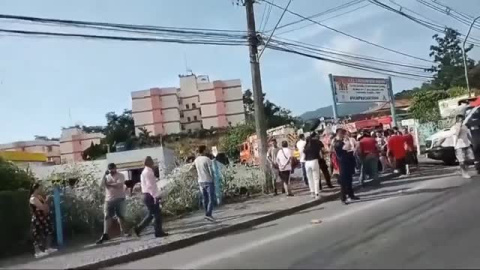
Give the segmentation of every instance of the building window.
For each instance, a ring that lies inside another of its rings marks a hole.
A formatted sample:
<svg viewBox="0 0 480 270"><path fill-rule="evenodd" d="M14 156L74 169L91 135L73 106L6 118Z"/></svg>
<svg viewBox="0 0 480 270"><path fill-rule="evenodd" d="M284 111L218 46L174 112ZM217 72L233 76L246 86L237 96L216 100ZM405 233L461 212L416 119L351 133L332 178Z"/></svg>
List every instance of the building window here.
<svg viewBox="0 0 480 270"><path fill-rule="evenodd" d="M184 113L182 112L180 112L180 117L183 118L184 117Z"/></svg>
<svg viewBox="0 0 480 270"><path fill-rule="evenodd" d="M190 122L191 120L191 118L189 117L187 117L187 122Z"/></svg>
<svg viewBox="0 0 480 270"><path fill-rule="evenodd" d="M185 126L182 124L181 126L181 130L184 131L185 130Z"/></svg>
<svg viewBox="0 0 480 270"><path fill-rule="evenodd" d="M198 120L197 116L194 116L194 121L197 121Z"/></svg>
<svg viewBox="0 0 480 270"><path fill-rule="evenodd" d="M196 104L194 103L192 103L192 108L195 109L196 108Z"/></svg>
<svg viewBox="0 0 480 270"><path fill-rule="evenodd" d="M47 149L48 152L52 152L52 146L48 146Z"/></svg>
<svg viewBox="0 0 480 270"><path fill-rule="evenodd" d="M189 109L189 104L184 105L186 106L186 109Z"/></svg>

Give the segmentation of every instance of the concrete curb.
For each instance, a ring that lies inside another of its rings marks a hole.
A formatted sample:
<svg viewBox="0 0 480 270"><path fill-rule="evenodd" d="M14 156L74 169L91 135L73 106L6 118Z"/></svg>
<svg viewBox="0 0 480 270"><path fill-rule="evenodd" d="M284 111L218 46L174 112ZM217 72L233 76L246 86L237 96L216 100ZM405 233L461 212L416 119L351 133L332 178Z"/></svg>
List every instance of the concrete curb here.
<svg viewBox="0 0 480 270"><path fill-rule="evenodd" d="M335 193L324 196L317 200L313 200L293 207L282 210L253 219L249 220L230 226L214 230L188 238L172 242L167 244L141 250L135 251L131 253L99 261L67 269L99 269L142 259L183 248L205 241L209 240L234 232L253 227L257 225L272 221L292 214L321 204L327 202L335 200L340 197L340 191L335 192ZM395 175L391 174L382 177L382 181L392 177ZM360 184L354 187L355 191L360 188Z"/></svg>

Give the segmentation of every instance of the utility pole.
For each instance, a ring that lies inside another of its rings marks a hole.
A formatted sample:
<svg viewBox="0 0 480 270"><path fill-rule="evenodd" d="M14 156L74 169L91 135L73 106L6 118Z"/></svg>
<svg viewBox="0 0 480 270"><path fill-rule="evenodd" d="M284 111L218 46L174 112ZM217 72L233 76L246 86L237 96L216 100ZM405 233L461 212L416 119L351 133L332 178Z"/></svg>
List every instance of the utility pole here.
<svg viewBox="0 0 480 270"><path fill-rule="evenodd" d="M263 100L263 94L262 90L260 68L258 59L258 50L259 40L257 36L255 22L254 9L253 5L255 0L244 0L244 4L246 8L246 12L248 32L249 49L252 83L254 102L254 111L255 123L257 138L259 142L258 149L260 160L260 166L264 182L265 192L269 192L272 188L272 183L270 175L270 170L267 161L267 143L266 124Z"/></svg>

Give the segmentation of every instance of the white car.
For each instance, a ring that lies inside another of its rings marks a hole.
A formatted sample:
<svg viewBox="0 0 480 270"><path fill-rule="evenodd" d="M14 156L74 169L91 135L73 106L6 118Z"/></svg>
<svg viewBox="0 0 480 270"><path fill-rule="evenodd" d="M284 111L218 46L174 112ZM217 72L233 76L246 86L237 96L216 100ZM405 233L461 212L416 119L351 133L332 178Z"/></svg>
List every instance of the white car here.
<svg viewBox="0 0 480 270"><path fill-rule="evenodd" d="M453 143L453 134L450 128L440 131L430 136L426 141L426 147L427 157L431 159L443 161L446 165L452 165L457 162ZM471 131L472 132L473 142L471 143L475 144L480 142L480 106L468 108L465 112L466 116L464 122Z"/></svg>

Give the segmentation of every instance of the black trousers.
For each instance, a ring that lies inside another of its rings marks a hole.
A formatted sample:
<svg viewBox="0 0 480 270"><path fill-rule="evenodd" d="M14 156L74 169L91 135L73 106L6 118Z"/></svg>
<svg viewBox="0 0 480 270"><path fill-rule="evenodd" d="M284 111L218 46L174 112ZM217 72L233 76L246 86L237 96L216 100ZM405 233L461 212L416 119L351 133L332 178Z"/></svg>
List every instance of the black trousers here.
<svg viewBox="0 0 480 270"><path fill-rule="evenodd" d="M342 201L346 201L347 197L352 198L354 197L354 193L352 184L353 180L352 167L351 169L349 165L340 164L340 169L339 180L341 187L341 199ZM347 168L342 168L342 167L346 167Z"/></svg>
<svg viewBox="0 0 480 270"><path fill-rule="evenodd" d="M320 158L319 161L319 165L322 172L325 178L326 183L328 187L332 186L331 181L331 177L328 166L323 158ZM320 180L320 189L322 189L321 182Z"/></svg>
<svg viewBox="0 0 480 270"><path fill-rule="evenodd" d="M405 157L400 159L395 159L396 169L399 170L400 174L405 175L406 175L406 167L407 161L406 163L406 159Z"/></svg>
<svg viewBox="0 0 480 270"><path fill-rule="evenodd" d="M148 210L147 214L143 220L137 227L137 229L138 233L139 233L145 229L149 224L150 226L151 221L154 220L154 224L153 222L154 227L155 235L159 235L163 232L162 227L162 221L161 210L159 205L159 201L148 193L144 193L143 195L143 199L144 203Z"/></svg>

